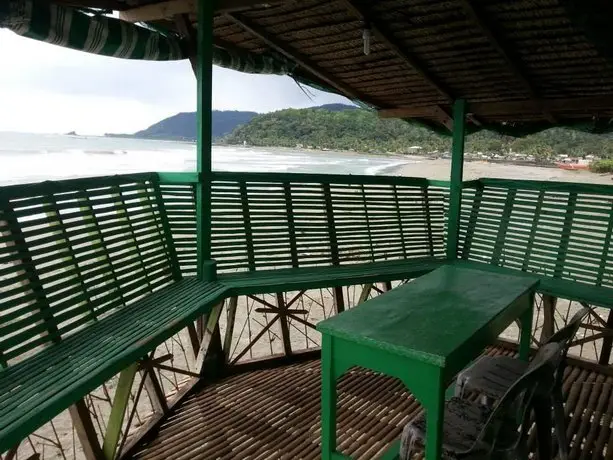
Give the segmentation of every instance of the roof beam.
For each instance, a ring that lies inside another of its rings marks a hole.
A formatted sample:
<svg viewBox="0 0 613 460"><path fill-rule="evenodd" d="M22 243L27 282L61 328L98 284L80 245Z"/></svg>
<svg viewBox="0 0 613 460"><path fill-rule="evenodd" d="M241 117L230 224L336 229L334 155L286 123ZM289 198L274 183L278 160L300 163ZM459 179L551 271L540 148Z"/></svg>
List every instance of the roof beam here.
<svg viewBox="0 0 613 460"><path fill-rule="evenodd" d="M445 98L447 102L452 102L454 99L449 90L425 69L423 65L417 57L406 50L403 46L385 26L372 20L369 13L362 7L355 4L350 0L342 0L348 10L366 24L368 24L372 33L399 57L411 70L415 72L425 81L429 84L441 95ZM450 129L453 124L451 116L441 107L437 106L432 112L431 116L436 117L439 122Z"/></svg>
<svg viewBox="0 0 613 460"><path fill-rule="evenodd" d="M343 2L352 13L365 23L369 25L372 32L375 35L383 42L402 60L415 72L418 74L449 102L454 101L448 90L430 74L416 56L406 50L385 26L374 21L369 16L369 14L363 7L355 5L351 0L343 0Z"/></svg>
<svg viewBox="0 0 613 460"><path fill-rule="evenodd" d="M197 79L197 33L189 19L187 13L182 15L176 15L174 18L176 28L180 35L184 37L188 48L188 57L194 74Z"/></svg>
<svg viewBox="0 0 613 460"><path fill-rule="evenodd" d="M130 22L144 22L165 19L169 19L177 15L196 13L198 0L169 0L158 3L150 4L125 10L120 12L120 19ZM286 2L290 0L218 0L217 5L215 10L216 14L224 14L230 12L235 12L257 7L268 7L277 4Z"/></svg>
<svg viewBox="0 0 613 460"><path fill-rule="evenodd" d="M430 118L435 117L435 108L432 106L413 106L409 107L401 107L386 109L379 110L378 114L380 118Z"/></svg>
<svg viewBox="0 0 613 460"><path fill-rule="evenodd" d="M270 34L263 28L240 15L229 13L225 16L253 35L257 37L272 48L337 90L350 99L358 99L369 103L369 98L364 94L337 80L333 75L322 69L315 63L311 61L292 47L282 42Z"/></svg>
<svg viewBox="0 0 613 460"><path fill-rule="evenodd" d="M613 115L613 95L604 95L587 97L541 100L538 105L531 99L518 101L496 102L477 102L469 104L469 110L476 115L502 121L511 121L508 117L533 113L538 114L543 109L557 115L569 114L576 118L577 112L583 112L586 117L598 115L604 113ZM402 107L379 110L379 116L383 118L406 118L433 117L435 109L429 105L420 107Z"/></svg>
<svg viewBox="0 0 613 460"><path fill-rule="evenodd" d="M508 68L515 77L522 85L531 98L538 106L540 103L540 98L535 88L521 69L521 67L511 55L508 49L510 48L501 36L495 32L494 28L490 27L483 13L476 8L471 2L471 0L461 0L462 6L469 19L476 23L489 42L504 59ZM547 110L543 108L541 111L547 120L552 123L556 122L555 117Z"/></svg>
<svg viewBox="0 0 613 460"><path fill-rule="evenodd" d="M73 0L55 0L56 3L60 5L72 7L82 7L98 9L120 11L129 8L128 4L121 2L117 0L89 0L85 1Z"/></svg>

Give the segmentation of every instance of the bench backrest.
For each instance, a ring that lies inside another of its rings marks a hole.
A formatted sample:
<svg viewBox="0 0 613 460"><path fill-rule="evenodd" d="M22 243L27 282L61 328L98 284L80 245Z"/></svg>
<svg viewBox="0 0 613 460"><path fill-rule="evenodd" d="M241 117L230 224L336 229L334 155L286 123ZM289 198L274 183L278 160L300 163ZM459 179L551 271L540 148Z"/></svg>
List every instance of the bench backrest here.
<svg viewBox="0 0 613 460"><path fill-rule="evenodd" d="M492 179L483 179L465 184L463 195L458 258L482 262L535 273L555 278L566 279L593 285L613 287L613 265L611 247L611 238L613 230L613 187L604 185L578 184L571 183Z"/></svg>
<svg viewBox="0 0 613 460"><path fill-rule="evenodd" d="M396 259L445 256L445 204L447 189L443 186L434 186L426 179L395 177L298 174L214 172L212 184L212 252L219 272L247 271L310 266L328 266ZM176 183L162 185L162 191L183 274L194 274L196 266L196 227L195 196L193 185Z"/></svg>
<svg viewBox="0 0 613 460"><path fill-rule="evenodd" d="M4 367L28 356L42 347L61 340L72 332L131 303L180 277L169 232L165 225L164 211L155 173L130 176L118 176L4 187L0 188L0 364Z"/></svg>

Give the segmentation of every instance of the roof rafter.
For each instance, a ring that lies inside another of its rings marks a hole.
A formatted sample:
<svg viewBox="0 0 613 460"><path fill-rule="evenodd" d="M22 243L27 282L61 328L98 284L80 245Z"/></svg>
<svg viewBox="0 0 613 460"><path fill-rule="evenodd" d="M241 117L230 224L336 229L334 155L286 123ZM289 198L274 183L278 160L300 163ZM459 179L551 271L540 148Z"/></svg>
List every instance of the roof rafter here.
<svg viewBox="0 0 613 460"><path fill-rule="evenodd" d="M525 90L534 101L535 104L540 105L540 98L536 89L521 69L521 67L511 55L508 50L509 48L502 37L495 32L494 28L489 26L484 14L475 7L470 0L461 0L462 7L469 18L479 27L490 43L503 58L507 66L511 72L523 86ZM547 120L552 123L556 122L555 117L546 109L542 107L541 111Z"/></svg>
<svg viewBox="0 0 613 460"><path fill-rule="evenodd" d="M189 19L188 14L181 14L174 17L175 24L179 33L185 38L188 46L188 55L193 72L197 76L197 33Z"/></svg>
<svg viewBox="0 0 613 460"><path fill-rule="evenodd" d="M600 114L613 114L613 96L609 95L596 96L554 99L542 99L537 106L533 100L511 101L477 102L469 104L469 110L479 116L495 119L499 117L503 119L517 115L525 115L527 110L532 109L537 114L542 108L554 114L562 114L567 113L571 115L575 112L580 111L585 114L596 116ZM379 116L383 118L407 118L430 117L434 116L434 109L430 106L417 106L413 107L402 107L379 110Z"/></svg>
<svg viewBox="0 0 613 460"><path fill-rule="evenodd" d="M454 100L448 89L427 71L417 57L408 52L399 42L394 36L392 32L382 25L372 20L369 13L349 0L342 1L351 12L366 24L368 24L372 32L406 64L410 69L418 74L425 81L429 84L450 103ZM443 125L450 129L453 125L451 117L442 107L438 106L432 112Z"/></svg>
<svg viewBox="0 0 613 460"><path fill-rule="evenodd" d="M129 5L120 1L116 0L89 0L86 2L81 1L77 0L55 0L56 3L64 6L75 7L83 7L85 3L87 8L101 9L106 10L124 10L129 8Z"/></svg>
<svg viewBox="0 0 613 460"><path fill-rule="evenodd" d="M177 15L185 14L196 13L198 0L167 0L159 3L151 4L124 10L120 12L120 19L130 22L145 22L172 18ZM224 14L230 12L241 11L257 7L269 7L278 4L287 2L291 0L218 0L215 10L216 14Z"/></svg>
<svg viewBox="0 0 613 460"><path fill-rule="evenodd" d="M375 101L358 91L339 81L332 75L323 69L289 45L283 43L269 33L260 26L239 14L227 13L226 17L253 35L256 36L269 46L323 81L336 89L348 98L361 100L365 102L375 103Z"/></svg>

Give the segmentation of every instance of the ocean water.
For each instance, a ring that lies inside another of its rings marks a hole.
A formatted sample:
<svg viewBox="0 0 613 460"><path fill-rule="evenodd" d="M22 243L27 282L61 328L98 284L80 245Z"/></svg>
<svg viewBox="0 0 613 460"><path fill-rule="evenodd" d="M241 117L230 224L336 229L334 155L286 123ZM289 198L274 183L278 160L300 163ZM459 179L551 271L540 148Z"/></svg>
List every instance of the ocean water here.
<svg viewBox="0 0 613 460"><path fill-rule="evenodd" d="M0 133L0 185L35 182L47 180L149 171L168 172L196 171L196 147L194 143L81 136L10 133ZM256 148L237 146L213 146L213 169L223 171L273 172L290 172L373 175L393 172L397 167L411 163L418 163L420 159L407 157L368 155L328 151L324 152L274 148Z"/></svg>

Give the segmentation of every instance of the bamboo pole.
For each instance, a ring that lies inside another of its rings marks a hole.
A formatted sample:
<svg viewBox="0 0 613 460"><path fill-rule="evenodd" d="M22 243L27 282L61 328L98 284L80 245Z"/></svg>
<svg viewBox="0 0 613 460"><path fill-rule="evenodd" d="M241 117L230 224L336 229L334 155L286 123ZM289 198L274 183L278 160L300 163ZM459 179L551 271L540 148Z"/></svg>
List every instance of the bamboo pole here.
<svg viewBox="0 0 613 460"><path fill-rule="evenodd" d="M453 131L452 154L450 185L449 210L447 236L447 258L452 260L456 258L458 246L459 227L462 188L464 153L465 129L466 102L460 99L455 101L453 108Z"/></svg>
<svg viewBox="0 0 613 460"><path fill-rule="evenodd" d="M198 1L197 72L197 171L199 175L199 179L196 189L197 215L197 245L198 277L208 280L215 279L215 269L211 259L211 183L212 161L212 133L211 129L212 107L212 74L213 52L213 32L214 2L210 1Z"/></svg>

